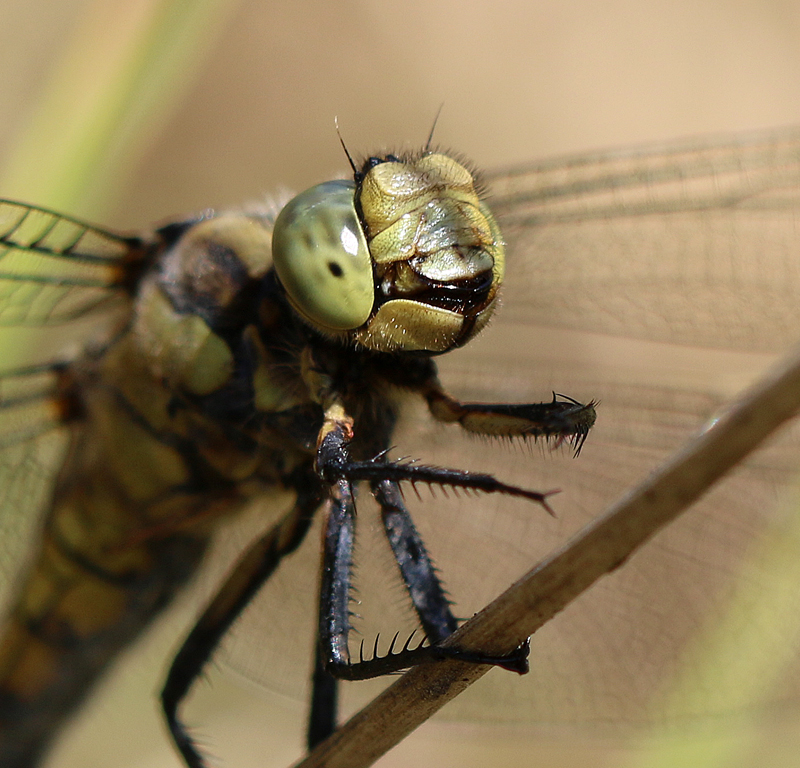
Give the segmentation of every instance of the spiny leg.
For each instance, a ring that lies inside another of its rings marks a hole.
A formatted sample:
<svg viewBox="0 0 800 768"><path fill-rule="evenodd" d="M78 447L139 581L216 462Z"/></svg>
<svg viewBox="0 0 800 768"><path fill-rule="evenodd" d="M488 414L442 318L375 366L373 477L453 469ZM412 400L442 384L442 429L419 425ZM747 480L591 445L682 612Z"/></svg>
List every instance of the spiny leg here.
<svg viewBox="0 0 800 768"><path fill-rule="evenodd" d="M179 707L225 633L276 568L283 557L294 551L305 537L315 513L325 498L324 488L313 473L303 470L293 484L299 494L293 508L271 529L251 546L237 563L182 645L172 664L161 694L162 707L173 740L189 768L205 768L205 762L185 727L179 720L177 713Z"/></svg>
<svg viewBox="0 0 800 768"><path fill-rule="evenodd" d="M440 644L458 628L458 621L450 611L450 604L432 561L403 501L399 486L395 483L385 481L373 486L373 492L381 508L384 527L404 582L427 638L434 645ZM528 673L529 644L527 641L507 655L496 657L477 652L471 652L461 649L441 649L441 655L476 663L490 663L520 674Z"/></svg>
<svg viewBox="0 0 800 768"><path fill-rule="evenodd" d="M554 393L552 401L543 403L463 403L447 393L440 383L433 359L410 358L401 366L387 362L386 373L387 379L396 385L418 394L426 400L432 416L442 423L458 423L467 431L480 435L512 438L554 440L557 445L566 441L571 443L577 456L596 419L595 401L583 404L568 396Z"/></svg>
<svg viewBox="0 0 800 768"><path fill-rule="evenodd" d="M403 503L398 486L390 481L373 482L372 490L381 508L384 525L403 578L426 634L433 644L442 640L457 629L457 621L450 611L449 604L421 539ZM330 513L340 518L326 529L326 561L330 563L330 568L325 568L320 593L320 637L346 634L349 625L348 584L350 568L349 549L353 544L355 518L341 508ZM317 644L308 743L310 750L335 730L337 680L325 669L326 656L321 642Z"/></svg>
<svg viewBox="0 0 800 768"><path fill-rule="evenodd" d="M410 648L407 644L395 652L392 647L385 657L373 653L373 658L351 661L348 645L348 637L350 629L350 598L353 548L355 540L355 524L356 518L352 487L348 479L340 479L333 487L330 502L327 506L323 538L323 560L320 593L319 639L325 669L337 679L363 680L394 672L438 658L432 646Z"/></svg>
<svg viewBox="0 0 800 768"><path fill-rule="evenodd" d="M431 413L437 420L447 423L457 422L467 431L481 435L514 438L556 440L558 445L566 440L572 444L577 457L596 418L595 403L583 404L567 396L554 394L552 401L545 403L516 404L463 403L449 396L433 378L420 390L426 399Z"/></svg>
<svg viewBox="0 0 800 768"><path fill-rule="evenodd" d="M326 414L326 423L320 434L316 461L319 474L332 484L331 501L328 506L325 523L323 564L320 600L320 640L325 668L337 678L351 680L366 679L445 658L458 658L475 663L494 664L522 673L527 671L527 649L523 647L503 656L488 656L435 645L410 647L408 642L396 651L393 645L384 657L374 652L372 658L351 661L347 641L350 628L349 602L352 553L355 537L355 511L351 482L364 480L395 486L402 481L457 487L479 491L503 493L530 499L547 508L547 494L504 484L489 475L415 464L386 461L383 456L369 461L355 461L350 458L348 447L353 436L352 421L336 406ZM445 630L448 619L444 618L445 626L436 630L437 634ZM400 546L414 545L413 537ZM385 498L393 505L397 497ZM428 562L431 575L435 576Z"/></svg>
<svg viewBox="0 0 800 768"><path fill-rule="evenodd" d="M372 484L372 491L380 507L385 531L413 605L428 639L435 645L457 630L458 622L450 610L450 604L422 539L418 532L404 503L398 485L394 482L384 480Z"/></svg>
<svg viewBox="0 0 800 768"><path fill-rule="evenodd" d="M546 499L556 491L539 492L504 483L489 474L472 472L416 463L386 461L383 455L366 461L351 460L348 447L353 435L351 421L346 418L329 417L319 439L316 460L316 469L319 475L333 486L341 479L345 478L352 482L366 481L371 483L380 481L407 482L413 486L417 484L435 485L489 493L498 493L530 500L539 504L552 514Z"/></svg>
<svg viewBox="0 0 800 768"><path fill-rule="evenodd" d="M314 690L309 740L311 747L323 739L335 728L335 678L365 679L449 656L477 663L492 663L522 674L527 671L528 645L524 644L507 656L495 658L454 648L420 647L394 650L394 643L387 656L351 662L347 642L350 625L349 599L352 550L355 534L355 516L351 483L368 480L382 510L386 531L422 626L433 643L439 643L455 630L457 623L429 557L403 503L399 489L399 482L425 483L519 496L538 502L549 511L546 494L504 484L489 475L407 463L388 462L382 457L368 461L353 461L347 448L353 437L353 422L335 398L326 409L326 421L318 440L316 471L335 488L326 521L325 550L320 598L320 637L315 661ZM595 419L594 403L583 405L567 397L554 395L552 403L512 405L463 404L450 397L441 388L430 365L417 369L411 365L406 385L423 393L435 418L447 422L458 422L466 429L480 434L570 440L577 455ZM317 706L317 701L334 703Z"/></svg>

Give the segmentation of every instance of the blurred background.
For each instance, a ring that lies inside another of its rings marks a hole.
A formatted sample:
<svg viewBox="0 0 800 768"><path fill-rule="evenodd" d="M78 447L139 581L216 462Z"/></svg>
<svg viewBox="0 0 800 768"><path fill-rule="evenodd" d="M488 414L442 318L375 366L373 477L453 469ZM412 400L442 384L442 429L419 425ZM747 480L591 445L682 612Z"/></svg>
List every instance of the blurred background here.
<svg viewBox="0 0 800 768"><path fill-rule="evenodd" d="M417 147L425 141L441 104L435 142L460 151L481 167L495 168L552 155L694 135L800 123L800 5L790 0L651 0L505 2L414 0L401 4L361 1L290 3L156 0L5 0L0 28L0 196L48 206L117 228L136 229L193 211L231 206L286 189L300 189L347 168L333 122L354 155ZM172 768L180 765L162 729L155 696L168 658L196 607L178 607L174 624L160 626L117 669L51 755L50 768L125 766ZM235 685L212 670L187 711L220 766L282 766L299 757L303 710ZM612 748L586 756L574 743L531 743L503 733L479 756L467 730L424 728L380 763L384 767L412 764L459 765L625 765L631 757Z"/></svg>
<svg viewBox="0 0 800 768"><path fill-rule="evenodd" d="M10 2L3 3L0 153L4 196L54 204L41 197L65 163L79 163L73 138L82 119L100 122L105 141L93 175L72 189L71 212L123 227L136 227L202 208L238 204L284 187L300 189L346 167L334 127L335 116L351 152L364 154L382 148L416 147L426 139L439 106L443 106L435 137L487 169L562 153L712 132L749 129L797 122L800 115L798 92L800 7L790 0L667 2L531 2L412 2L401 7L379 2L267 3L243 0L100 2L78 0ZM116 107L131 92L134 104ZM138 71L145 83L132 86Z"/></svg>

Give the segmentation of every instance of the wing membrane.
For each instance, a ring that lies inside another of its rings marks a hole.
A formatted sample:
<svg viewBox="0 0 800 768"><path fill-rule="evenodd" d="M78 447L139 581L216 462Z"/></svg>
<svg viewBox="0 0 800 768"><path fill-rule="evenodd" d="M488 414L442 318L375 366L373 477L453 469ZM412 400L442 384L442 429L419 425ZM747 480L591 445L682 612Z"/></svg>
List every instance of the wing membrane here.
<svg viewBox="0 0 800 768"><path fill-rule="evenodd" d="M64 425L63 399L59 390L59 377L64 364L80 355L88 342L102 343L118 318L130 307L128 287L149 250L140 239L111 233L43 209L9 201L0 201L0 595L3 599L35 537L68 441L68 428Z"/></svg>
<svg viewBox="0 0 800 768"><path fill-rule="evenodd" d="M60 427L64 420L64 412L60 402L58 369L51 367L41 367L11 372L0 377L0 451L14 444L28 440Z"/></svg>
<svg viewBox="0 0 800 768"><path fill-rule="evenodd" d="M800 204L800 130L789 129L770 134L609 153L540 164L489 176L493 205L503 221L509 246L508 315L520 322L668 342L754 351L778 351L800 336L800 314L796 291L800 284L797 227Z"/></svg>
<svg viewBox="0 0 800 768"><path fill-rule="evenodd" d="M0 325L46 325L73 320L107 303L115 295L123 293L137 262L144 258L147 248L141 239L109 232L47 210L10 201L0 201Z"/></svg>
<svg viewBox="0 0 800 768"><path fill-rule="evenodd" d="M53 481L61 465L68 440L68 431L62 420L62 410L59 406L59 373L56 369L42 367L12 372L0 377L0 604L7 606L8 594L36 539L50 495Z"/></svg>

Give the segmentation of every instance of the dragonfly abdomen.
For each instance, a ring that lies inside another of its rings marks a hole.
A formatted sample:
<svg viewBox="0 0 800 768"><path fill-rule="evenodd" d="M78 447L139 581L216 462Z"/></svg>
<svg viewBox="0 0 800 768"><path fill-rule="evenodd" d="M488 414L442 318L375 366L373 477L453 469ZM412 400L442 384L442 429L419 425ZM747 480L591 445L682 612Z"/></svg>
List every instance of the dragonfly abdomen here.
<svg viewBox="0 0 800 768"><path fill-rule="evenodd" d="M236 496L220 483L215 494L199 487L194 459L148 429L143 419L113 384L83 386L84 419L74 427L68 458L60 472L39 550L21 587L0 646L0 765L11 768L34 765L60 725L79 704L105 667L169 602L197 568L213 527L207 523L235 506ZM112 353L105 364L114 362Z"/></svg>
<svg viewBox="0 0 800 768"><path fill-rule="evenodd" d="M183 535L140 545L140 553L158 562L148 573L129 578L107 575L64 545L54 530L47 530L41 550L23 586L0 645L0 764L7 768L35 766L70 714L75 711L105 668L168 603L193 572L205 548L205 540ZM57 523L60 510L55 509L52 522Z"/></svg>

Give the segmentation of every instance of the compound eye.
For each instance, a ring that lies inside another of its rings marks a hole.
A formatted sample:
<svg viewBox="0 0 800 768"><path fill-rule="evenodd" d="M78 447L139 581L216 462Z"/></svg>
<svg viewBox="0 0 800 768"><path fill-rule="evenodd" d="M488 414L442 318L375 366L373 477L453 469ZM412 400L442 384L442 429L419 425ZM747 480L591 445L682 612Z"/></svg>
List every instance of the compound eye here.
<svg viewBox="0 0 800 768"><path fill-rule="evenodd" d="M324 330L336 331L351 330L362 326L370 316L374 301L374 284L371 255L354 205L355 183L341 180L319 184L296 196L282 209L275 222L272 240L273 262L278 276L293 307L309 321Z"/></svg>

